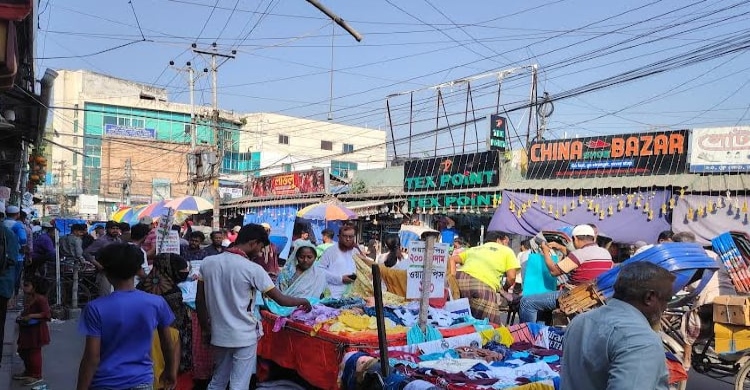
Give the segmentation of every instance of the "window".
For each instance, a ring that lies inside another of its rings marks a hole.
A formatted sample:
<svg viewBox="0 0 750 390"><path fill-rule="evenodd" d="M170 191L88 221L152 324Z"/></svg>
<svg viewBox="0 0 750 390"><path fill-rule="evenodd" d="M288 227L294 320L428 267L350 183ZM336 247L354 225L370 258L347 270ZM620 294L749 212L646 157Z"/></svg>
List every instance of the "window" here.
<svg viewBox="0 0 750 390"><path fill-rule="evenodd" d="M192 130L191 124L184 124L184 133L190 135L191 133L191 128Z"/></svg>
<svg viewBox="0 0 750 390"><path fill-rule="evenodd" d="M79 123L78 119L74 119L73 122L73 134L78 133L79 127Z"/></svg>
<svg viewBox="0 0 750 390"><path fill-rule="evenodd" d="M355 145L351 144L344 143L342 148L342 152L345 153L352 153L354 150L354 146Z"/></svg>
<svg viewBox="0 0 750 390"><path fill-rule="evenodd" d="M145 123L144 119L131 119L131 126L135 128L145 128Z"/></svg>
<svg viewBox="0 0 750 390"><path fill-rule="evenodd" d="M290 164L283 164L282 167L283 172L291 172L292 170L292 165Z"/></svg>
<svg viewBox="0 0 750 390"><path fill-rule="evenodd" d="M333 143L330 141L325 141L321 140L321 150L333 150Z"/></svg>
<svg viewBox="0 0 750 390"><path fill-rule="evenodd" d="M117 117L117 124L118 126L129 127L131 126L131 122L130 118Z"/></svg>
<svg viewBox="0 0 750 390"><path fill-rule="evenodd" d="M356 162L338 161L333 160L331 163L331 173L336 176L343 177L348 177L349 172L357 170L358 165Z"/></svg>
<svg viewBox="0 0 750 390"><path fill-rule="evenodd" d="M288 145L289 143L289 136L285 135L279 134L278 139L278 143Z"/></svg>
<svg viewBox="0 0 750 390"><path fill-rule="evenodd" d="M78 155L77 153L73 153L72 160L72 164L73 166L77 166L78 162Z"/></svg>

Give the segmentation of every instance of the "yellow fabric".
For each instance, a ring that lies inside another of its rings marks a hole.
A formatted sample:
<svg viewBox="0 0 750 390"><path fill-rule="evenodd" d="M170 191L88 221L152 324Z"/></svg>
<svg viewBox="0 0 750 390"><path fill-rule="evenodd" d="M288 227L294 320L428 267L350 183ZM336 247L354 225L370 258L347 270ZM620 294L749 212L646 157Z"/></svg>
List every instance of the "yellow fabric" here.
<svg viewBox="0 0 750 390"><path fill-rule="evenodd" d="M159 381L162 374L165 368L165 362L161 347L158 331L154 331L152 341L152 346L151 355L153 363L154 377L154 389L161 389ZM170 337L175 348L179 348L179 332L176 328L169 327L168 329Z"/></svg>
<svg viewBox="0 0 750 390"><path fill-rule="evenodd" d="M381 264L379 266L382 280L385 284L388 292L390 292L401 297L405 297L407 288L407 274L406 270L394 269Z"/></svg>
<svg viewBox="0 0 750 390"><path fill-rule="evenodd" d="M372 272L370 266L356 256L353 256L356 267L356 272L357 278L354 283L351 284L351 289L344 295L348 297L352 296L365 298L374 296L372 278ZM406 302L404 289L404 296L400 296L388 291L383 291L383 297L384 305L389 306L398 306L402 305ZM406 276L404 272L404 278Z"/></svg>
<svg viewBox="0 0 750 390"><path fill-rule="evenodd" d="M491 288L497 291L500 286L500 280L507 270L516 269L520 268L520 264L512 249L506 246L493 242L489 242L480 246L467 249L459 254L463 264L462 271L486 284Z"/></svg>
<svg viewBox="0 0 750 390"><path fill-rule="evenodd" d="M343 311L331 324L327 330L333 333L338 333L342 332L353 333L361 332L365 331L370 332L377 330L377 325L376 318L366 315L355 314L355 313L348 311ZM389 333L402 333L406 332L407 328L397 325L391 320L387 318L385 319L386 331Z"/></svg>
<svg viewBox="0 0 750 390"><path fill-rule="evenodd" d="M508 328L504 327L500 327L498 328L485 330L480 332L479 333L482 338L482 345L494 340L506 346L510 346L514 341L512 336Z"/></svg>
<svg viewBox="0 0 750 390"><path fill-rule="evenodd" d="M508 388L505 390L554 390L554 385L550 383L534 382L531 383L515 387Z"/></svg>

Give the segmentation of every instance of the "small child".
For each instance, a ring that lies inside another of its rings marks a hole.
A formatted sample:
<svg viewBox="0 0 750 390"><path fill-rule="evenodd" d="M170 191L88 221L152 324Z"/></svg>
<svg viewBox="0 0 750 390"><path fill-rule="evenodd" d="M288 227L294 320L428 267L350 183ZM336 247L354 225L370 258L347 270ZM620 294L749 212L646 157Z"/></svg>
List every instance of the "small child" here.
<svg viewBox="0 0 750 390"><path fill-rule="evenodd" d="M173 389L176 381L178 365L174 352L175 347L170 336L169 327L175 318L165 300L160 296L136 290L134 286L134 277L141 268L143 254L138 247L128 244L110 244L98 252L105 276L115 289L113 293L90 302L83 311L79 321L79 330L86 338L85 347L78 374L77 390L102 389L152 389L154 383L153 364L151 356L152 334L157 330L166 367L160 377L160 384L167 389Z"/></svg>
<svg viewBox="0 0 750 390"><path fill-rule="evenodd" d="M51 319L50 307L46 296L48 285L46 280L38 276L33 276L23 282L23 291L25 295L24 308L17 320L19 327L19 332L17 344L19 354L24 364L25 371L12 377L16 380L23 380L25 386L36 386L42 383L42 347L50 343L50 334L47 322Z"/></svg>

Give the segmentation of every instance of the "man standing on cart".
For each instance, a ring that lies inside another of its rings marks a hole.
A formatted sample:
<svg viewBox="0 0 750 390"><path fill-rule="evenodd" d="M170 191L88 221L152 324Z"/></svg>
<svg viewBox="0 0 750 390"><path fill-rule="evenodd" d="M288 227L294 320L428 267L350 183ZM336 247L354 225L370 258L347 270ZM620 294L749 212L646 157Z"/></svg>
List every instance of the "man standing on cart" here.
<svg viewBox="0 0 750 390"><path fill-rule="evenodd" d="M572 251L556 264L551 257L551 248L567 251L567 247L555 243L549 244L545 242L541 246L544 261L551 275L559 277L564 276L563 286L576 286L590 281L613 267L611 254L606 249L599 247L596 243L596 232L591 225L577 225L572 232L572 239L576 250ZM536 322L538 311L551 311L557 308L560 291L551 292L521 297L519 316L521 322Z"/></svg>

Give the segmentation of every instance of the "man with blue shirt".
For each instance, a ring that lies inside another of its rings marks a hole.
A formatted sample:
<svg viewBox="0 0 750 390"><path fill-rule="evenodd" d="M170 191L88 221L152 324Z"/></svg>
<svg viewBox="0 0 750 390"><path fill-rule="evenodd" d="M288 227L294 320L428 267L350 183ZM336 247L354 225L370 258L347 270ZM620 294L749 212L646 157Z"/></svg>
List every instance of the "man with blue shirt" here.
<svg viewBox="0 0 750 390"><path fill-rule="evenodd" d="M4 225L13 232L17 239L20 248L16 260L15 275L14 296L15 296L20 287L21 276L24 266L25 256L29 251L28 235L25 226L20 220L20 208L16 206L8 206L6 209L6 217L4 221Z"/></svg>
<svg viewBox="0 0 750 390"><path fill-rule="evenodd" d="M165 362L165 368L159 382L167 389L173 389L176 381L178 365L169 328L176 318L163 297L137 290L134 285L134 277L141 269L144 254L137 246L126 243L114 243L101 249L97 255L104 274L114 288L114 292L91 302L84 308L78 324L79 332L86 337L85 346L78 373L77 390L102 389L117 389L140 390L153 389L154 379L154 369L151 355L154 330L158 331L161 349Z"/></svg>
<svg viewBox="0 0 750 390"><path fill-rule="evenodd" d="M672 286L675 276L657 265L643 261L622 266L614 286L614 297L608 300L606 305L575 317L566 330L563 342L563 354L560 373L562 390L599 390L603 389L634 390L646 389L663 390L668 389L668 374L665 355L660 336L652 329L659 324L661 316L672 295Z"/></svg>
<svg viewBox="0 0 750 390"><path fill-rule="evenodd" d="M16 258L19 252L19 245L16 237L11 230L0 224L0 359L2 359L4 342L5 328L8 306L8 302L14 294L15 278ZM1 211L0 215L4 215Z"/></svg>

